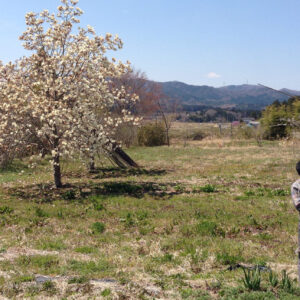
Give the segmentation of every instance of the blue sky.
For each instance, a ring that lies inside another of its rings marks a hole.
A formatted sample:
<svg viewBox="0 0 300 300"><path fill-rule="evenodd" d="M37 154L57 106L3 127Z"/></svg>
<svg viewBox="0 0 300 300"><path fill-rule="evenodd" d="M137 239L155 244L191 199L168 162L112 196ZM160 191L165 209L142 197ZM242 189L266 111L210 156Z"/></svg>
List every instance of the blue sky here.
<svg viewBox="0 0 300 300"><path fill-rule="evenodd" d="M219 86L233 84L251 84L262 83L277 88L285 87L300 90L300 0L150 0L80 0L78 6L86 12L82 17L82 25L90 24L95 28L98 34L117 33L124 42L124 49L115 57L131 61L135 67L146 72L149 78L158 81L167 81L176 80L185 82L189 84ZM0 0L0 59L6 62L26 54L18 38L25 28L24 16L26 12L33 11L37 12L45 8L54 11L59 4L59 0Z"/></svg>

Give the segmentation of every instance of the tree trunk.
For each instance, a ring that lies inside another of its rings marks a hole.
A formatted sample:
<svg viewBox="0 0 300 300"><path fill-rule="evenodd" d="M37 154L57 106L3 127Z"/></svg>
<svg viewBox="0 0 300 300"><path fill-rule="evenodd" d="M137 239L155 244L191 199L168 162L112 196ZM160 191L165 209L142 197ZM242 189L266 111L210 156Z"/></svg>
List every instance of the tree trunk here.
<svg viewBox="0 0 300 300"><path fill-rule="evenodd" d="M89 172L92 173L95 171L95 158L93 157L91 157L89 164Z"/></svg>
<svg viewBox="0 0 300 300"><path fill-rule="evenodd" d="M62 187L61 176L60 161L60 157L57 153L53 159L54 176L54 180L56 188L60 188Z"/></svg>
<svg viewBox="0 0 300 300"><path fill-rule="evenodd" d="M55 184L56 188L60 188L62 187L61 176L60 160L60 156L58 150L59 143L59 139L57 138L55 138L53 143L54 149L56 152L55 156L53 157L54 179ZM54 134L57 135L57 131L55 126L55 129Z"/></svg>
<svg viewBox="0 0 300 300"><path fill-rule="evenodd" d="M166 130L166 135L168 148L170 145L169 132L169 131L168 127ZM167 126L167 125L166 124L166 126Z"/></svg>

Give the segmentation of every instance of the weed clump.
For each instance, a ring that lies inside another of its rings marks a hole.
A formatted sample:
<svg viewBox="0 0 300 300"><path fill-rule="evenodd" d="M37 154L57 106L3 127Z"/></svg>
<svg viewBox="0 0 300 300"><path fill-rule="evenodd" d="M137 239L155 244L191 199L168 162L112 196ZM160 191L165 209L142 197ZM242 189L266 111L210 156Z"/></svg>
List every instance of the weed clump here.
<svg viewBox="0 0 300 300"><path fill-rule="evenodd" d="M206 236L225 236L225 233L223 229L219 227L218 227L216 223L212 221L206 221L206 220L201 222L196 225L196 232L201 235Z"/></svg>
<svg viewBox="0 0 300 300"><path fill-rule="evenodd" d="M216 187L214 185L208 184L200 188L200 191L207 193L213 193L217 191Z"/></svg>
<svg viewBox="0 0 300 300"><path fill-rule="evenodd" d="M94 234L96 234L103 233L105 230L105 224L104 224L100 222L96 222L92 224L92 230Z"/></svg>
<svg viewBox="0 0 300 300"><path fill-rule="evenodd" d="M101 293L101 296L106 297L110 295L111 294L111 290L108 288L104 289Z"/></svg>
<svg viewBox="0 0 300 300"><path fill-rule="evenodd" d="M35 210L35 215L40 218L44 218L49 217L49 214L39 207L38 206Z"/></svg>
<svg viewBox="0 0 300 300"><path fill-rule="evenodd" d="M71 278L68 280L68 284L83 284L88 282L88 278L84 276L79 276L81 277L75 277Z"/></svg>
<svg viewBox="0 0 300 300"><path fill-rule="evenodd" d="M126 216L125 221L124 219L125 224L125 228L126 226L127 228L132 227L135 223L134 218L133 218L131 213L128 213Z"/></svg>
<svg viewBox="0 0 300 300"><path fill-rule="evenodd" d="M71 271L77 272L83 276L87 276L92 274L101 273L110 269L112 269L113 266L109 264L106 260L98 260L97 262L91 261L83 261L71 260L68 265L68 269L73 270Z"/></svg>
<svg viewBox="0 0 300 300"><path fill-rule="evenodd" d="M81 246L83 247L79 247L75 249L75 252L85 254L90 254L94 252L95 252L95 248L87 246Z"/></svg>
<svg viewBox="0 0 300 300"><path fill-rule="evenodd" d="M7 206L3 206L1 207L0 208L0 214L9 214L13 212L13 209Z"/></svg>
<svg viewBox="0 0 300 300"><path fill-rule="evenodd" d="M105 209L104 205L96 198L92 198L91 200L93 204L93 208L97 211L100 211Z"/></svg>
<svg viewBox="0 0 300 300"><path fill-rule="evenodd" d="M217 188L213 185L211 184L207 184L207 185L200 187L195 187L193 188L193 192L197 193L196 192L212 193L217 192Z"/></svg>
<svg viewBox="0 0 300 300"><path fill-rule="evenodd" d="M34 276L32 275L23 275L16 277L14 280L14 281L17 285L18 283L31 282L34 280Z"/></svg>
<svg viewBox="0 0 300 300"><path fill-rule="evenodd" d="M21 267L26 268L26 270L32 269L36 270L36 269L46 274L49 273L55 273L59 272L59 260L56 256L50 255L35 255L31 256L21 255L17 260L17 265Z"/></svg>
<svg viewBox="0 0 300 300"><path fill-rule="evenodd" d="M51 296L55 295L57 291L55 283L49 280L50 281L45 281L43 284L43 288L41 289Z"/></svg>

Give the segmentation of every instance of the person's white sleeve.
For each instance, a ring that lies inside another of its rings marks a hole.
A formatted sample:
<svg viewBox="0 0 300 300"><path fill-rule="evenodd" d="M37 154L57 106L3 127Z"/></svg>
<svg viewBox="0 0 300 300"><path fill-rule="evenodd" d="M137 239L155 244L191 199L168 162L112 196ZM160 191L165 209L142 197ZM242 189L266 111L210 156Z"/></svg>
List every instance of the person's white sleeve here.
<svg viewBox="0 0 300 300"><path fill-rule="evenodd" d="M292 199L296 209L299 211L300 211L300 183L297 181L293 183L291 187L291 193Z"/></svg>

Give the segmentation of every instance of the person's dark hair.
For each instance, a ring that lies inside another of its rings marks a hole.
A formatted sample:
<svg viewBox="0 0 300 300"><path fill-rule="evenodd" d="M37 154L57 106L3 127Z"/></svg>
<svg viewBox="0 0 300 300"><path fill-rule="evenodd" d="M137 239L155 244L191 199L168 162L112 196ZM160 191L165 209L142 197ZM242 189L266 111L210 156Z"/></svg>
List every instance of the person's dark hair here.
<svg viewBox="0 0 300 300"><path fill-rule="evenodd" d="M298 161L298 163L296 165L296 169L299 175L300 175L300 161Z"/></svg>

